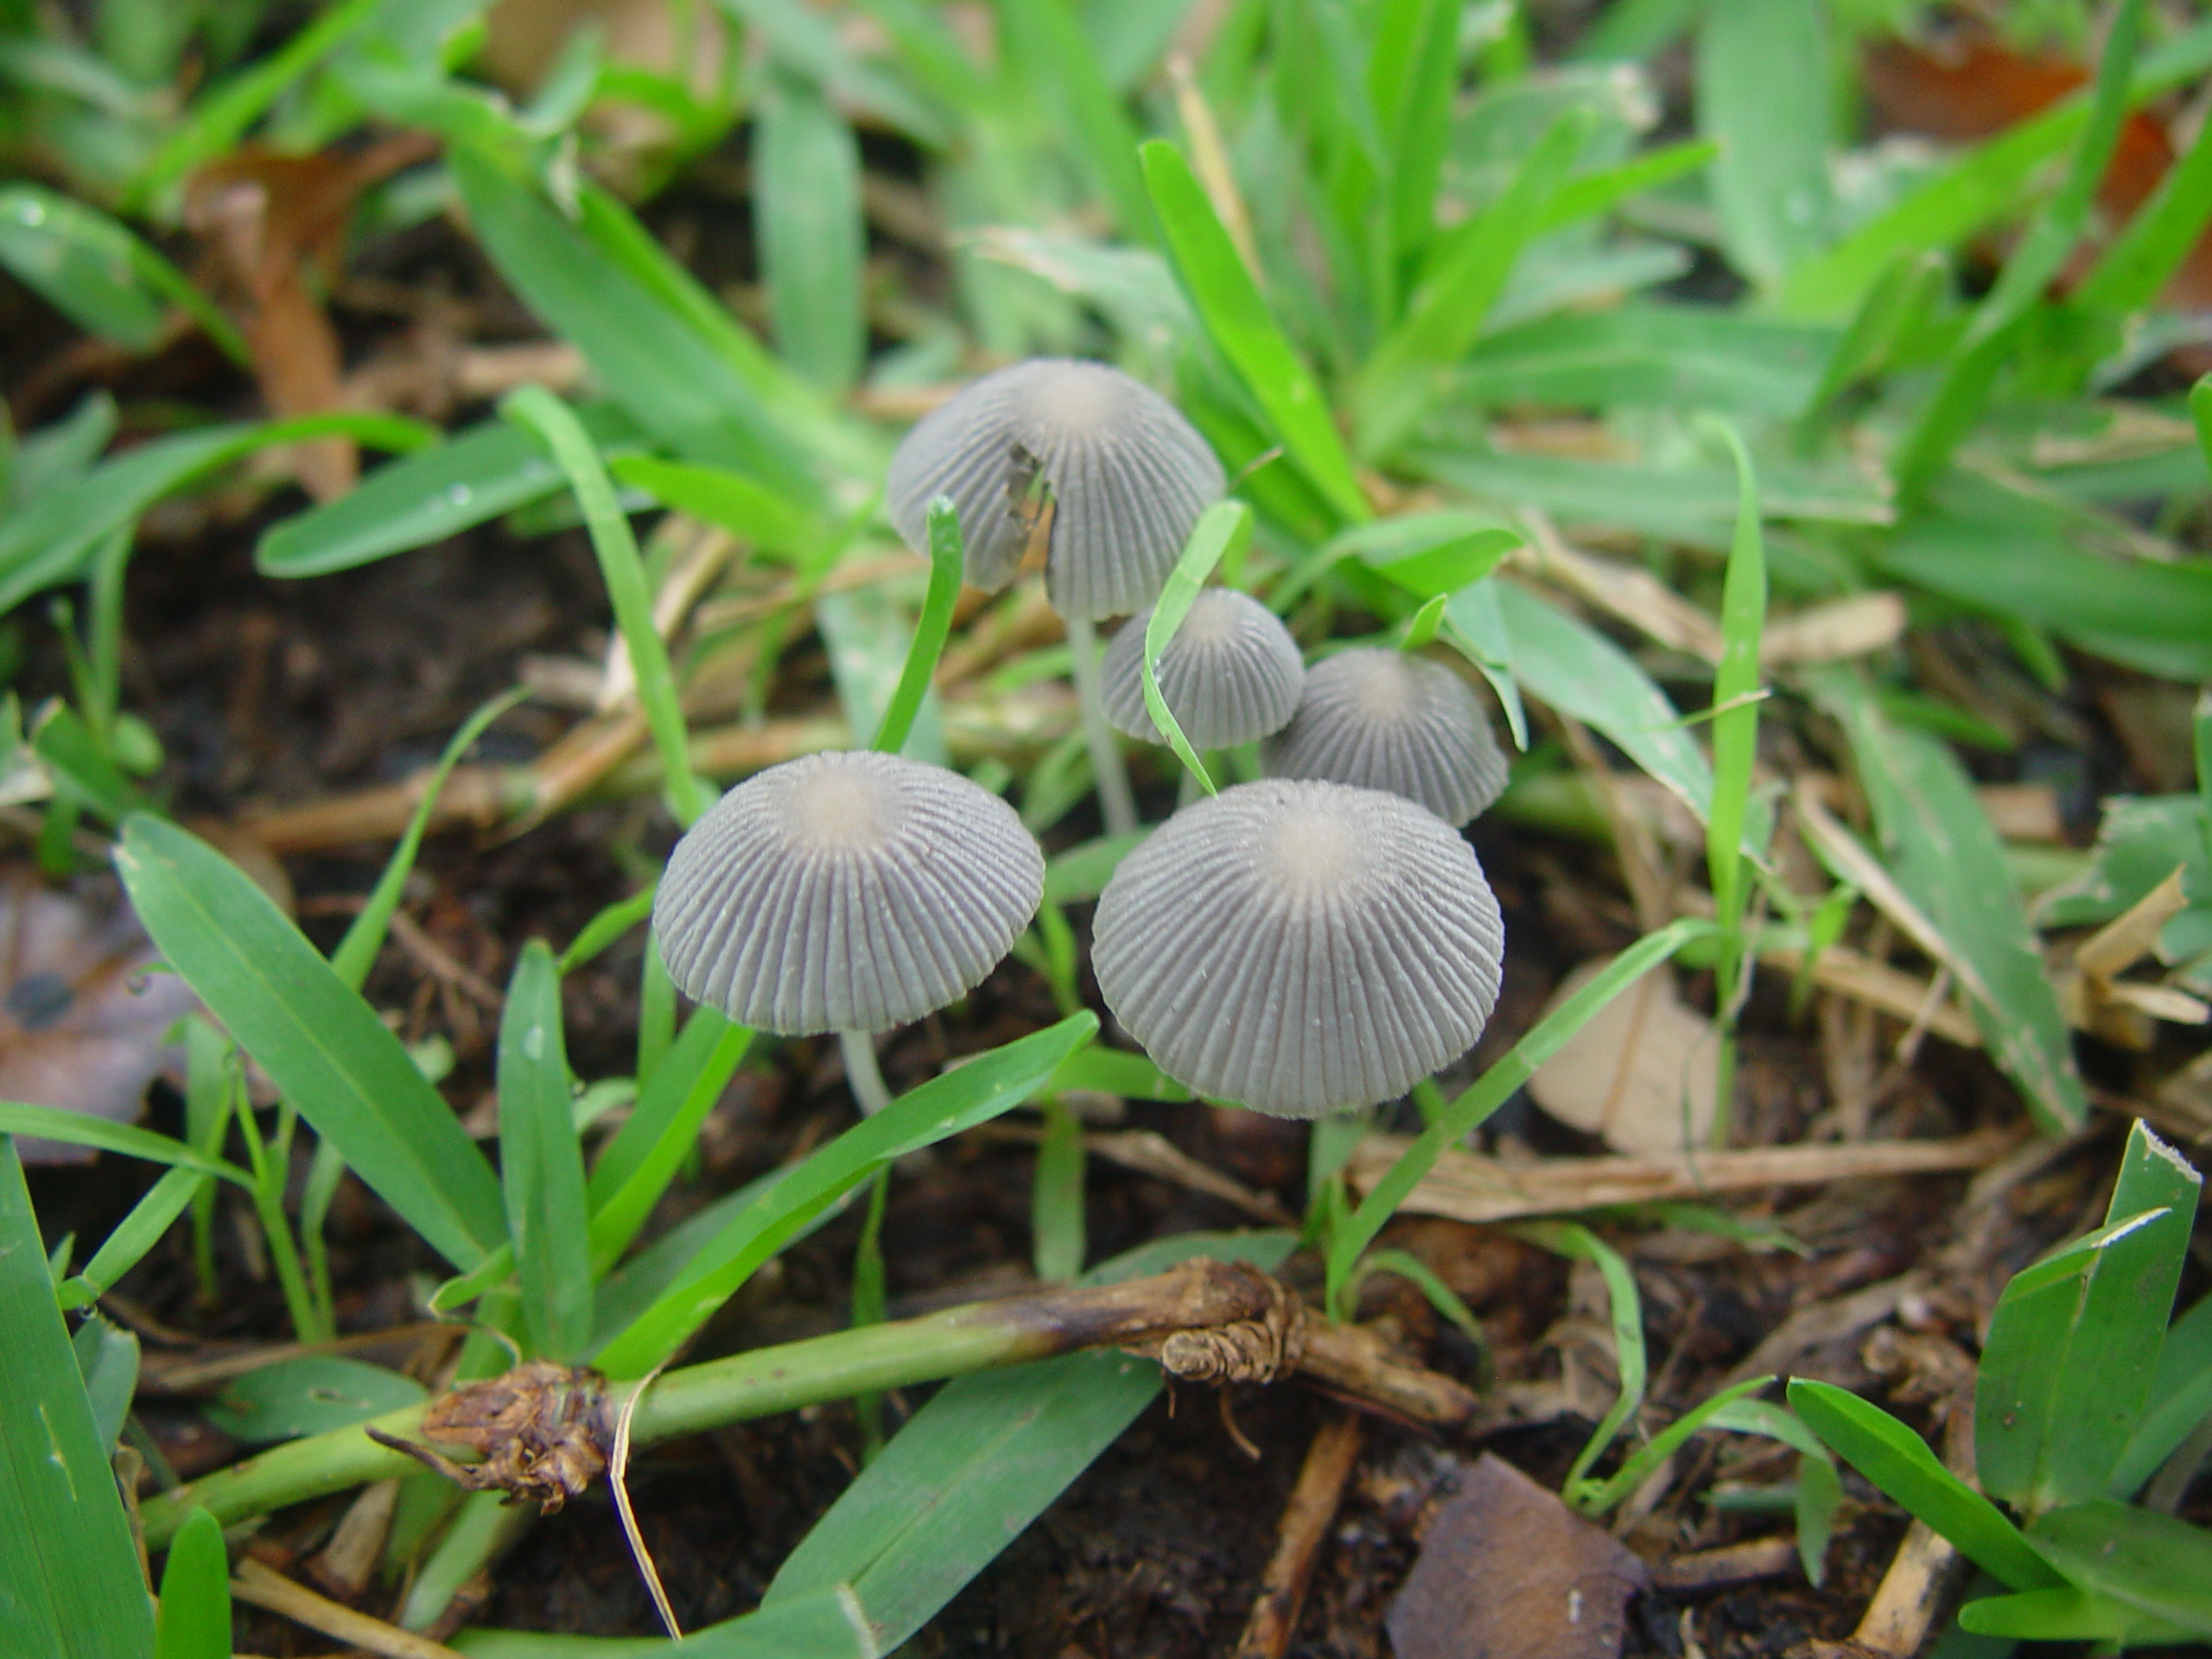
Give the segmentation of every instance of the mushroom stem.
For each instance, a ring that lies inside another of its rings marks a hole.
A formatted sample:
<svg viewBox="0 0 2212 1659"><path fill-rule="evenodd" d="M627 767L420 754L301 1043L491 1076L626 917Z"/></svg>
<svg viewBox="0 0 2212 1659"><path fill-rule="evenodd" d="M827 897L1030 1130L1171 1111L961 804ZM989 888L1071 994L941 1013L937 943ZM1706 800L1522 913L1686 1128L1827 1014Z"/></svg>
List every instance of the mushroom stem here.
<svg viewBox="0 0 2212 1659"><path fill-rule="evenodd" d="M853 1030L840 1030L837 1034L849 1085L864 1116L873 1116L883 1110L893 1102L880 1069L872 1033Z"/></svg>
<svg viewBox="0 0 2212 1659"><path fill-rule="evenodd" d="M1071 614L1063 620L1072 659L1072 673L1084 728L1107 831L1110 836L1133 833L1139 826L1132 791L1116 737L1105 716L1101 696L1098 640L1090 619Z"/></svg>

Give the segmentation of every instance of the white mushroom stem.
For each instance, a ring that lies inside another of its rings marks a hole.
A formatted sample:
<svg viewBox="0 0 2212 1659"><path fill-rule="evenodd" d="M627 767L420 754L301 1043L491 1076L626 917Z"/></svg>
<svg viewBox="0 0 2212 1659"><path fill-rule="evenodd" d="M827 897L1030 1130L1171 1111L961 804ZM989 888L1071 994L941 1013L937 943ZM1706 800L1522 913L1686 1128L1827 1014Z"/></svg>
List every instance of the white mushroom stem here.
<svg viewBox="0 0 2212 1659"><path fill-rule="evenodd" d="M1072 660L1072 671L1085 737L1108 834L1116 836L1134 832L1139 826L1133 795L1116 736L1105 717L1101 696L1098 640L1091 620L1073 614L1064 619Z"/></svg>
<svg viewBox="0 0 2212 1659"><path fill-rule="evenodd" d="M872 1116L888 1107L893 1100L880 1069L872 1033L854 1030L840 1030L837 1034L849 1089L864 1115Z"/></svg>

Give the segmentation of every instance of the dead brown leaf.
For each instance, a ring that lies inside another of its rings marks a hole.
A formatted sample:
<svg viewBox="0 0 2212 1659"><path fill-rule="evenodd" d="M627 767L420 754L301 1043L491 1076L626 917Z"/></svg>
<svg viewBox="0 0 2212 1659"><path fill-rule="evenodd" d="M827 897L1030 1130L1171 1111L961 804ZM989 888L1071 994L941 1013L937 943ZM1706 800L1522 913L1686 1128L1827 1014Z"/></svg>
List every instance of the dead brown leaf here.
<svg viewBox="0 0 2212 1659"><path fill-rule="evenodd" d="M1715 1116L1719 1047L1712 1022L1681 1002L1669 969L1649 973L1603 1008L1533 1074L1528 1090L1539 1106L1565 1123L1599 1135L1618 1150L1638 1154L1677 1152L1705 1144ZM1554 1008L1596 976L1606 964L1603 959L1581 965L1561 983L1548 1006Z"/></svg>

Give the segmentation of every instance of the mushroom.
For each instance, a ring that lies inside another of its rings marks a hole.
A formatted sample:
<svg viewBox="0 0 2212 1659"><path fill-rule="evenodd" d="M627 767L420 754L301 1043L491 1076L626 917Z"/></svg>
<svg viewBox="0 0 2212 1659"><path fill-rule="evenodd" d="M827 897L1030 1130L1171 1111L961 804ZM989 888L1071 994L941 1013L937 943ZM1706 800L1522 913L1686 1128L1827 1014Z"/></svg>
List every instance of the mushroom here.
<svg viewBox="0 0 2212 1659"><path fill-rule="evenodd" d="M1155 667L1161 695L1192 746L1204 751L1257 741L1281 728L1296 710L1306 671L1296 645L1282 622L1262 603L1233 588L1209 588L1199 592ZM1164 742L1144 702L1141 668L1146 628L1152 613L1148 607L1122 626L1108 645L1102 666L1102 702L1107 719L1123 734L1156 744Z"/></svg>
<svg viewBox="0 0 2212 1659"><path fill-rule="evenodd" d="M786 1036L838 1032L855 1094L869 1111L888 1103L868 1033L918 1019L970 990L1006 955L1041 903L1045 861L1035 841L1005 801L959 774L895 754L853 750L815 753L767 768L729 791L677 843L655 901L652 921L668 971L680 990L744 1025Z"/></svg>
<svg viewBox="0 0 2212 1659"><path fill-rule="evenodd" d="M1344 651L1309 669L1298 709L1289 723L1268 741L1262 753L1263 769L1272 777L1324 779L1389 791L1417 802L1452 825L1463 826L1499 797L1508 779L1508 763L1468 685L1447 668L1407 652L1364 646Z"/></svg>
<svg viewBox="0 0 2212 1659"><path fill-rule="evenodd" d="M1205 441L1166 398L1106 364L1044 358L1020 363L976 381L913 426L893 454L887 488L887 512L902 537L918 551L925 543L927 504L939 494L951 499L963 528L966 581L989 592L1007 584L1039 526L1046 526L1047 598L1065 622L1093 764L1110 830L1134 830L1136 817L1117 747L1097 711L1096 620L1135 611L1156 599L1199 515L1225 487L1222 466Z"/></svg>
<svg viewBox="0 0 2212 1659"><path fill-rule="evenodd" d="M1503 938L1501 912L1469 844L1436 816L1394 794L1322 781L1270 779L1231 788L1179 811L1123 860L1100 898L1094 923L1093 963L1105 1003L1159 1066L1197 1092L1286 1117L1312 1117L1392 1098L1471 1048L1486 1024L1499 988Z"/></svg>

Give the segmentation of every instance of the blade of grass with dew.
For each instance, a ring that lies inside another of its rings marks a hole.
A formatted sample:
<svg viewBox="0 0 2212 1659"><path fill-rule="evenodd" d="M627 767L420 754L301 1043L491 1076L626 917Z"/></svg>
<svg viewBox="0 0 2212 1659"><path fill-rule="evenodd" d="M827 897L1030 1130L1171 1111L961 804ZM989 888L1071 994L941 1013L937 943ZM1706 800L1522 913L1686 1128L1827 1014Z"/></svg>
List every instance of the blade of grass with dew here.
<svg viewBox="0 0 2212 1659"><path fill-rule="evenodd" d="M710 1007L698 1007L651 1074L630 1116L603 1151L592 1172L588 1188L591 1262L594 1274L605 1274L635 1238L696 1143L698 1131L747 1053L753 1033Z"/></svg>
<svg viewBox="0 0 2212 1659"><path fill-rule="evenodd" d="M396 912L439 798L454 767L498 718L519 704L529 694L526 687L518 687L487 702L474 711L456 731L423 783L419 799L374 887L329 958L334 973L350 988L359 990L383 944L392 916Z"/></svg>
<svg viewBox="0 0 2212 1659"><path fill-rule="evenodd" d="M1225 500L1211 505L1200 516L1147 620L1140 665L1144 702L1153 724L1207 795L1218 792L1203 762L1182 731L1159 689L1156 665L1213 570L1232 547L1249 539L1253 521L1252 509L1242 501Z"/></svg>
<svg viewBox="0 0 2212 1659"><path fill-rule="evenodd" d="M814 81L787 73L772 73L759 105L754 131L753 228L775 340L785 362L825 391L842 394L857 380L865 356L867 329L862 301L863 229L861 209L859 149L851 129Z"/></svg>
<svg viewBox="0 0 2212 1659"><path fill-rule="evenodd" d="M103 1659L148 1653L155 1633L130 1532L55 1298L45 1250L12 1139L0 1135L0 1392L16 1424L38 1424L40 1432L12 1432L0 1438L0 1510L10 1520L0 1530L0 1582L10 1592L0 1600L0 1646L29 1659Z"/></svg>
<svg viewBox="0 0 2212 1659"><path fill-rule="evenodd" d="M524 302L584 354L609 394L640 424L690 460L735 467L756 478L804 481L810 476L806 457L779 426L757 394L689 320L587 238L547 202L530 179L473 146L449 150L448 162L479 243Z"/></svg>
<svg viewBox="0 0 2212 1659"><path fill-rule="evenodd" d="M219 854L175 825L142 815L126 821L115 862L143 923L162 954L324 1139L335 1142L349 1166L433 1247L460 1268L471 1268L505 1238L505 1219L497 1180L446 1104L423 1077L397 1038L256 886Z"/></svg>
<svg viewBox="0 0 2212 1659"><path fill-rule="evenodd" d="M1641 1407L1648 1375L1648 1355L1643 1329L1640 1299L1632 1273L1624 1258L1580 1223L1536 1222L1521 1224L1513 1230L1562 1255L1590 1262L1598 1268L1606 1290L1618 1382L1618 1395L1576 1456L1561 1485L1569 1504L1589 1514L1592 1492L1586 1484L1586 1473Z"/></svg>
<svg viewBox="0 0 2212 1659"><path fill-rule="evenodd" d="M2052 1512L2031 1529L2030 1541L2054 1565L2092 1593L2108 1598L2197 1637L2212 1636L2212 1532L2148 1509L2097 1499Z"/></svg>
<svg viewBox="0 0 2212 1659"><path fill-rule="evenodd" d="M155 1659L232 1659L232 1608L227 1555L219 1525L204 1509L194 1509L172 1540L162 1577L154 1651Z"/></svg>
<svg viewBox="0 0 2212 1659"><path fill-rule="evenodd" d="M1091 1039L1098 1025L1088 1011L998 1048L917 1088L811 1155L702 1250L682 1275L648 1309L601 1351L594 1363L614 1378L641 1376L666 1360L749 1276L813 1216L893 1160L1010 1110L1045 1083L1065 1058Z"/></svg>
<svg viewBox="0 0 2212 1659"><path fill-rule="evenodd" d="M1694 941L1713 937L1713 925L1697 918L1682 918L1637 941L1528 1033L1514 1048L1452 1101L1367 1193L1347 1224L1331 1239L1327 1258L1327 1305L1333 1317L1344 1317L1341 1295L1359 1258L1446 1147L1459 1144L1593 1016L1641 976Z"/></svg>
<svg viewBox="0 0 2212 1659"><path fill-rule="evenodd" d="M1162 1387L1156 1363L1103 1351L955 1379L913 1417L785 1561L762 1601L771 1610L839 1581L852 1583L881 1651L889 1652L908 1639L995 1557L1128 1427ZM1267 1271L1278 1266L1295 1243L1290 1234L1191 1235L1164 1240L1092 1270L1083 1282L1104 1283L1160 1271L1198 1254L1249 1262Z"/></svg>
<svg viewBox="0 0 2212 1659"><path fill-rule="evenodd" d="M1180 281L1211 337L1264 411L1293 461L1344 522L1358 523L1373 517L1320 391L1274 321L1261 293L1180 152L1165 141L1152 140L1139 149L1147 185Z"/></svg>
<svg viewBox="0 0 2212 1659"><path fill-rule="evenodd" d="M1659 1465L1694 1433L1707 1427L1726 1427L1721 1420L1727 1408L1775 1382L1773 1375L1749 1378L1707 1397L1633 1450L1613 1473L1604 1479L1567 1483L1567 1503L1586 1516L1603 1516L1632 1494Z"/></svg>
<svg viewBox="0 0 2212 1659"><path fill-rule="evenodd" d="M1739 481L1739 505L1732 543L1725 574L1721 619L1722 650L1715 676L1711 725L1714 782L1707 826L1707 857L1720 932L1714 992L1721 1025L1716 1096L1715 1143L1726 1144L1732 1116L1735 1054L1734 1031L1750 948L1743 928L1751 884L1745 874L1745 843L1753 772L1757 762L1760 689L1759 652L1766 611L1767 576L1756 474L1740 435L1726 423L1712 416L1711 424L1731 450Z"/></svg>
<svg viewBox="0 0 2212 1659"><path fill-rule="evenodd" d="M2065 176L2010 254L1991 289L1978 307L1964 339L1953 349L1942 378L1891 463L1900 494L1919 496L1948 465L1955 448L1980 416L2015 332L2058 273L2089 222L2096 189L2115 149L2130 101L2130 79L2142 27L2144 0L2120 0L2113 14L2095 79L2089 118L2072 153Z"/></svg>
<svg viewBox="0 0 2212 1659"><path fill-rule="evenodd" d="M522 952L505 1001L496 1053L503 1194L526 1319L536 1356L567 1361L580 1354L591 1335L592 1280L583 1166L570 1111L571 1090L563 1031L559 969L543 941L532 938Z"/></svg>
<svg viewBox="0 0 2212 1659"><path fill-rule="evenodd" d="M1969 1560L2014 1590L2056 1587L2063 1580L1997 1507L1945 1467L1917 1434L1887 1413L1840 1388L1811 1379L1793 1378L1787 1389L1789 1406L1823 1442L1893 1501L1956 1546Z"/></svg>
<svg viewBox="0 0 2212 1659"><path fill-rule="evenodd" d="M276 422L229 424L154 439L105 461L75 481L48 490L0 525L0 613L43 588L81 578L86 561L105 539L138 518L153 503L257 450L324 435L340 435L391 452L413 450L437 442L436 429L398 416L335 412Z"/></svg>
<svg viewBox="0 0 2212 1659"><path fill-rule="evenodd" d="M926 536L931 569L922 611L897 683L870 746L880 752L896 753L905 746L932 679L949 633L961 582L964 559L962 533L957 512L950 499L939 495L926 508Z"/></svg>
<svg viewBox="0 0 2212 1659"><path fill-rule="evenodd" d="M2160 1347L2152 1385L2133 1435L2114 1468L2107 1496L2132 1498L2212 1413L2212 1295L2207 1295L2171 1324Z"/></svg>
<svg viewBox="0 0 2212 1659"><path fill-rule="evenodd" d="M2016 1274L2006 1286L1992 1316L1977 1377L1975 1433L1977 1469L1984 1491L2031 1517L2056 1507L2104 1495L2145 1407L2166 1332L2203 1179L2139 1121L2131 1128L2103 1228Z"/></svg>
<svg viewBox="0 0 2212 1659"><path fill-rule="evenodd" d="M163 304L171 302L185 311L234 362L250 366L251 353L229 320L175 266L119 221L79 200L34 184L19 183L0 188L0 262L83 328L137 352L148 352L160 341L165 321Z"/></svg>
<svg viewBox="0 0 2212 1659"><path fill-rule="evenodd" d="M691 767L683 718L667 650L654 620L652 596L626 516L621 511L597 450L569 406L539 386L527 385L510 393L501 403L501 413L543 442L565 475L584 516L620 631L633 665L639 697L662 763L669 805L680 827L689 828L707 808L706 793Z"/></svg>
<svg viewBox="0 0 2212 1659"><path fill-rule="evenodd" d="M816 553L827 531L818 520L757 481L726 469L697 466L644 454L608 455L608 471L622 485L644 491L668 507L716 526L794 563L804 563Z"/></svg>
<svg viewBox="0 0 2212 1659"><path fill-rule="evenodd" d="M1695 100L1699 130L1719 147L1707 177L1730 264L1764 290L1773 290L1789 270L1821 251L1827 241L1832 213L1829 182L1831 99L1814 90L1827 85L1828 22L1818 0L1714 0L1707 9L1695 39Z"/></svg>
<svg viewBox="0 0 2212 1659"><path fill-rule="evenodd" d="M2002 845L1957 760L1936 739L1889 724L1856 677L1832 673L1817 681L1816 690L1847 730L1890 873L1976 977L1967 988L1974 1016L1993 1058L2025 1096L2031 1112L2047 1133L2069 1131L2086 1116L2087 1101L2063 1014L2004 861Z"/></svg>
<svg viewBox="0 0 2212 1659"><path fill-rule="evenodd" d="M556 493L566 481L557 464L536 438L505 421L493 419L373 471L346 496L280 521L264 533L256 549L256 566L264 575L300 578L343 570L447 538ZM614 404L592 404L575 411L587 434L617 472L623 461L645 438L639 426Z"/></svg>
<svg viewBox="0 0 2212 1659"><path fill-rule="evenodd" d="M72 1310L95 1303L153 1249L212 1178L201 1171L176 1166L168 1170L115 1227L79 1273L59 1287L61 1306Z"/></svg>
<svg viewBox="0 0 2212 1659"><path fill-rule="evenodd" d="M1469 351L1535 232L1537 222L1590 137L1591 124L1583 111L1573 110L1554 124L1527 156L1499 200L1435 242L1404 315L1382 338L1361 369L1353 398L1355 425L1363 454L1370 458L1393 452L1446 387L1452 365Z"/></svg>

